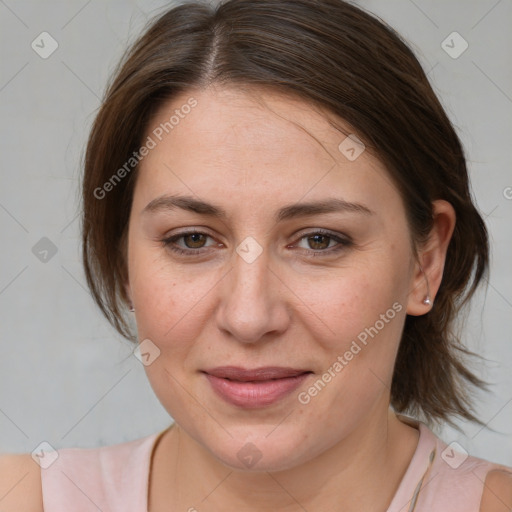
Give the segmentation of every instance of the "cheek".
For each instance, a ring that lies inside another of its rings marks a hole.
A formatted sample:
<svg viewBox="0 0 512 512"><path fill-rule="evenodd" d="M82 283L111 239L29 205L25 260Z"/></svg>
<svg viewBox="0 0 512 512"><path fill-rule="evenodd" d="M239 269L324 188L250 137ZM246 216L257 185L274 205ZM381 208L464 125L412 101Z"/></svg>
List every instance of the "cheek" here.
<svg viewBox="0 0 512 512"><path fill-rule="evenodd" d="M365 329L374 325L400 296L396 284L398 275L390 268L385 269L383 263L366 261L364 265L336 268L313 269L308 275L283 269L282 278L286 285L277 295L291 291L290 296L278 299L287 302L295 321L311 332L317 343L341 350L348 339L354 339ZM156 250L134 247L131 253L130 282L135 305L139 337L154 339L164 345L171 345L193 339L195 334L199 334L203 323L214 314L214 305L221 299L215 289L222 282L223 268L171 263L165 254L155 256ZM276 281L277 288L283 287Z"/></svg>
<svg viewBox="0 0 512 512"><path fill-rule="evenodd" d="M133 271L130 276L130 283L136 311L135 312L139 339L149 338L163 350L176 352L184 349L199 337L205 318L205 309L215 292L215 287L220 281L222 274L218 269L200 269L191 265L180 265L172 262L162 249L134 247L130 259Z"/></svg>
<svg viewBox="0 0 512 512"><path fill-rule="evenodd" d="M301 290L297 295L308 308L304 308L310 318L309 327L316 334L315 339L331 349L342 353L350 347L351 342L359 337L363 341L368 330L374 331L373 327L394 338L398 337L400 330L400 321L395 321L403 307L403 300L398 272L392 267L386 267L381 260L373 263L367 260L366 264L342 269L334 269L304 281L295 283L293 289Z"/></svg>
<svg viewBox="0 0 512 512"><path fill-rule="evenodd" d="M321 343L324 355L321 373L311 387L302 390L301 402L304 406L304 413L332 423L347 421L347 417L355 418L390 389L396 353L398 348L405 315L404 299L400 277L399 265L386 264L384 258L372 263L368 261L360 268L353 266L335 279L326 279L322 287L325 293L321 294L316 286L310 288L311 307L329 328L323 327L321 332L329 335L318 335L314 337L317 349Z"/></svg>

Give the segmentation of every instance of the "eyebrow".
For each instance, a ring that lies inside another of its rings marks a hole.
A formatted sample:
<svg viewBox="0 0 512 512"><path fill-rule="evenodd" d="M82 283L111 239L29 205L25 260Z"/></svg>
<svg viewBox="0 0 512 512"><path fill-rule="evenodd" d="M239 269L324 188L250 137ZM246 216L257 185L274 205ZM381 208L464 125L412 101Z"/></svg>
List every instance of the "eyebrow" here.
<svg viewBox="0 0 512 512"><path fill-rule="evenodd" d="M328 198L319 201L291 204L283 207L278 210L274 217L274 222L280 222L296 218L335 212L346 212L362 214L368 216L375 213L367 207L358 203L348 202L339 198ZM149 202L140 214L153 213L159 211L164 211L173 210L177 208L214 218L223 219L227 219L228 215L224 209L218 206L195 198L191 196L173 195L164 195L156 198Z"/></svg>

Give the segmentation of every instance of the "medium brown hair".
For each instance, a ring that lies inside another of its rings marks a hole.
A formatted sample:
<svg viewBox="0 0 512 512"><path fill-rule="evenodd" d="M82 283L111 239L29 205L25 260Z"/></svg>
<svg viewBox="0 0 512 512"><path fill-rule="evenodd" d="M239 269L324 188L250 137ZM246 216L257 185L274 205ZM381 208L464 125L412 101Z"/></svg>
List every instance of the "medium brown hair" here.
<svg viewBox="0 0 512 512"><path fill-rule="evenodd" d="M124 56L116 69L92 128L85 155L82 197L83 262L88 285L101 311L122 336L136 342L126 319L126 234L138 166L127 170L126 163L141 146L151 117L162 104L185 90L210 84L269 87L325 109L348 123L385 165L404 202L412 240L417 250L427 238L433 223L432 201L441 198L451 203L456 213L456 226L448 248L442 282L431 310L423 316L407 316L396 360L391 391L391 404L396 411L422 416L428 424L442 420L454 424L450 416L457 415L482 424L473 414L468 384L486 389L486 385L467 368L464 358L471 353L460 343L454 320L488 271L489 249L487 229L472 201L463 147L414 53L390 27L367 12L342 0L228 0L214 7L201 1L180 3L157 16ZM126 172L105 192L104 186L123 165Z"/></svg>

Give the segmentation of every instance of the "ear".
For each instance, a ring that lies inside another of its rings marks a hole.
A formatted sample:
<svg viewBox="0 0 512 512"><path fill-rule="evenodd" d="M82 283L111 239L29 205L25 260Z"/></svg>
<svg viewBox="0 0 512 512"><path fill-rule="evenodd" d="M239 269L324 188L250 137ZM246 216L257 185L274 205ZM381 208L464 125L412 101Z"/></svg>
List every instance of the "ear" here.
<svg viewBox="0 0 512 512"><path fill-rule="evenodd" d="M410 286L406 311L410 315L417 316L425 314L431 309L442 280L448 246L455 228L456 216L454 209L450 203L444 200L437 200L432 203L433 207L433 225L427 241L418 253L418 262L415 263L414 270ZM427 296L429 291L431 304L425 304L424 300Z"/></svg>

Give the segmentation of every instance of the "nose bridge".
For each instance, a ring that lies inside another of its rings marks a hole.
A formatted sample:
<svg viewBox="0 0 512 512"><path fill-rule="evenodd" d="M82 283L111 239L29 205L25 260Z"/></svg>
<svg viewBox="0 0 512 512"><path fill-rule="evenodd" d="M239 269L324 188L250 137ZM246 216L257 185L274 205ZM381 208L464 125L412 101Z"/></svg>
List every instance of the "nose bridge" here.
<svg viewBox="0 0 512 512"><path fill-rule="evenodd" d="M252 237L247 237L236 247L236 255L234 258L234 266L231 279L231 295L237 298L238 303L249 301L253 307L260 307L269 299L265 292L269 291L267 286L269 269L268 267L269 259L269 252Z"/></svg>
<svg viewBox="0 0 512 512"><path fill-rule="evenodd" d="M269 267L269 252L252 237L247 237L236 249L233 260L233 266L228 278L219 319L220 327L229 332L237 339L244 342L255 342L262 338L266 332L279 330L285 326L282 322L286 315L279 311L279 306L276 297L276 287L271 284L272 278L272 272Z"/></svg>

